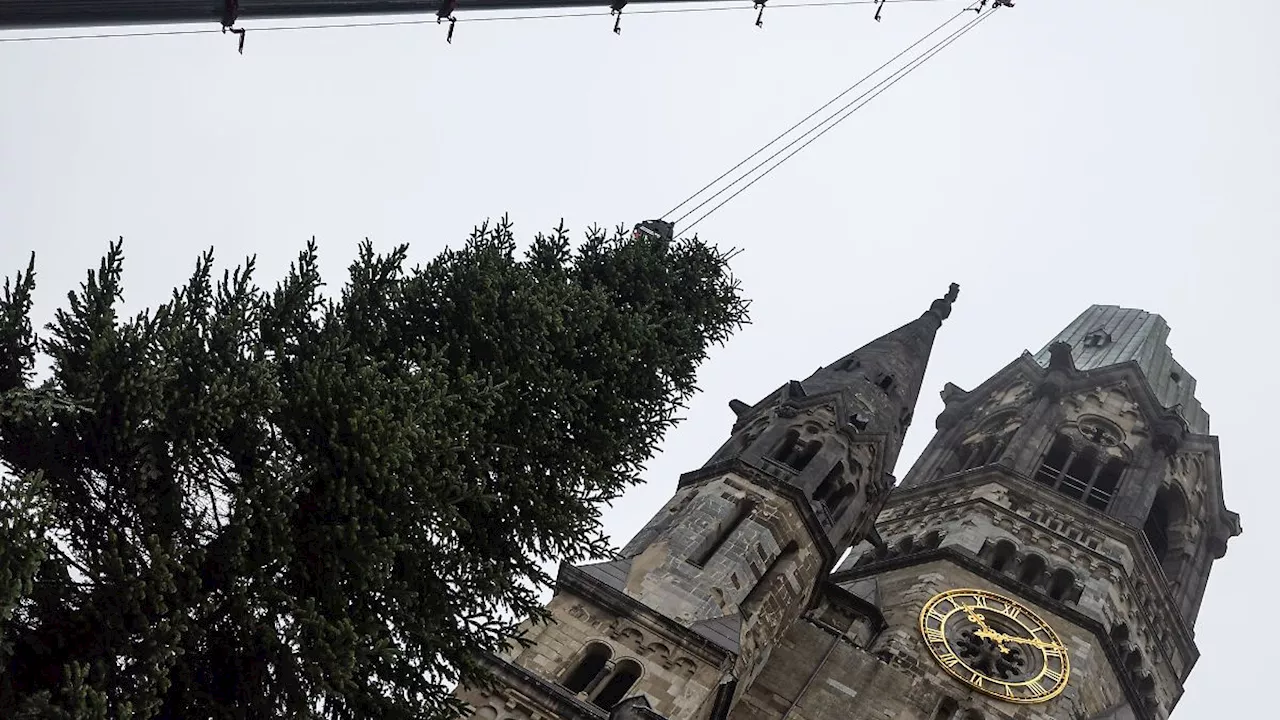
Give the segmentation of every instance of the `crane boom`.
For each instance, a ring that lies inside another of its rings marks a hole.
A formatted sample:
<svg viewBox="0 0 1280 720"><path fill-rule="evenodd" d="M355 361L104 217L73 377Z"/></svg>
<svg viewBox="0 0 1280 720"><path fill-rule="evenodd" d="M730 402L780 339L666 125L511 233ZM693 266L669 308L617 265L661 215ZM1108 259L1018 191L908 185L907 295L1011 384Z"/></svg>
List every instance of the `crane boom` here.
<svg viewBox="0 0 1280 720"><path fill-rule="evenodd" d="M220 22L227 11L228 0L0 0L0 30L144 24L174 24ZM436 14L449 0L237 0L237 17L242 20L363 16L405 14ZM536 10L558 8L587 8L610 9L610 0L455 0L453 10L460 13L468 11ZM627 6L645 5L710 3L717 0L628 0Z"/></svg>

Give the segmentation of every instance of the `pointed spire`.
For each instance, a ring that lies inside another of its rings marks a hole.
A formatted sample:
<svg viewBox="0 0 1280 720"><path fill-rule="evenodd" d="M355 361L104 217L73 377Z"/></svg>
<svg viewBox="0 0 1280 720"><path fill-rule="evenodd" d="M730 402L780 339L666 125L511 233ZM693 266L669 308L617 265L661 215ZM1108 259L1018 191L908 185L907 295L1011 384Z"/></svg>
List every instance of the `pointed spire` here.
<svg viewBox="0 0 1280 720"><path fill-rule="evenodd" d="M804 381L803 388L810 396L830 392L841 392L857 397L851 406L865 408L858 411L869 416L865 432L893 434L892 451L885 470L891 470L900 443L915 407L937 330L950 314L959 291L959 284L952 283L944 296L934 301L920 317L874 340L834 363L821 369Z"/></svg>

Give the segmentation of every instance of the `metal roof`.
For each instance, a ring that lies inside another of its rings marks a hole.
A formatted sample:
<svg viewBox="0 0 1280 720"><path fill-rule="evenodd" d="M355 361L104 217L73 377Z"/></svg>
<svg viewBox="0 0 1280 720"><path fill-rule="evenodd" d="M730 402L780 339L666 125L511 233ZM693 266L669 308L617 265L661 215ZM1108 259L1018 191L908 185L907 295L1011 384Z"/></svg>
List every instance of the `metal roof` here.
<svg viewBox="0 0 1280 720"><path fill-rule="evenodd" d="M1170 326L1161 316L1138 309L1132 309L1111 305L1093 305L1050 341L1034 358L1042 365L1047 366L1049 361L1048 346L1060 341L1071 345L1073 359L1077 368L1089 370L1132 361L1136 362L1155 395L1165 407L1175 409L1186 421L1193 432L1209 433L1209 416L1195 397L1196 380L1174 358L1166 342L1170 332Z"/></svg>

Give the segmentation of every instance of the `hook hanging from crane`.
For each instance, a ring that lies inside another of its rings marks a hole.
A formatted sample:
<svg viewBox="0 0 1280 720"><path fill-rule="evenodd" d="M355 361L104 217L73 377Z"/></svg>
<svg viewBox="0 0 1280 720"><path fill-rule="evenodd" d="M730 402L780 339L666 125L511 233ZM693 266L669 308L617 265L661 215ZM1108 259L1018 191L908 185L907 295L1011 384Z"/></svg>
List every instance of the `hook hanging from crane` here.
<svg viewBox="0 0 1280 720"><path fill-rule="evenodd" d="M243 55L246 33L245 28L236 28L234 26L238 19L238 0L225 0L221 19L222 31L224 34L230 32L239 36L238 45L238 50L239 54Z"/></svg>
<svg viewBox="0 0 1280 720"><path fill-rule="evenodd" d="M450 24L446 37L446 43L451 44L456 26L456 18L453 13L457 5L457 0L443 0L441 6L437 12L437 25L447 20Z"/></svg>
<svg viewBox="0 0 1280 720"><path fill-rule="evenodd" d="M610 7L610 14L616 17L613 32L618 35L622 34L620 25L623 9L627 3L627 0L614 0Z"/></svg>
<svg viewBox="0 0 1280 720"><path fill-rule="evenodd" d="M885 0L876 0L877 7L874 16L874 21L880 22L882 18L881 19L881 14L884 6Z"/></svg>
<svg viewBox="0 0 1280 720"><path fill-rule="evenodd" d="M766 6L767 0L757 0L754 7L759 10L758 15L755 25L759 28L763 28L763 13Z"/></svg>

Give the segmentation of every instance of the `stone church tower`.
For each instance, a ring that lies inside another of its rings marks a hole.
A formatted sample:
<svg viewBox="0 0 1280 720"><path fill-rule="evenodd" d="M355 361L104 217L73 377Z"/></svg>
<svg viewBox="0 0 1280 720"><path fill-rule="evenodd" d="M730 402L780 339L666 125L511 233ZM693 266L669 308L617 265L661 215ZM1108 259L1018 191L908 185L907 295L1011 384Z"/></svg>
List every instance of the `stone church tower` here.
<svg viewBox="0 0 1280 720"><path fill-rule="evenodd" d="M645 718L677 720L1154 720L1168 717L1198 656L1192 630L1212 564L1240 530L1238 516L1223 506L1217 444L1189 377L1164 343L1170 329L1160 316L1109 306L1092 306L1037 355L1025 354L968 393L948 383L935 437L897 488L892 473L918 394L936 331L949 314L958 289L955 285L922 316L753 404L729 403L737 418L729 439L703 467L681 476L675 495L623 549L620 560L562 569L549 608L556 622L529 628L530 644L489 660L499 682L494 689L460 691L482 720Z"/></svg>

